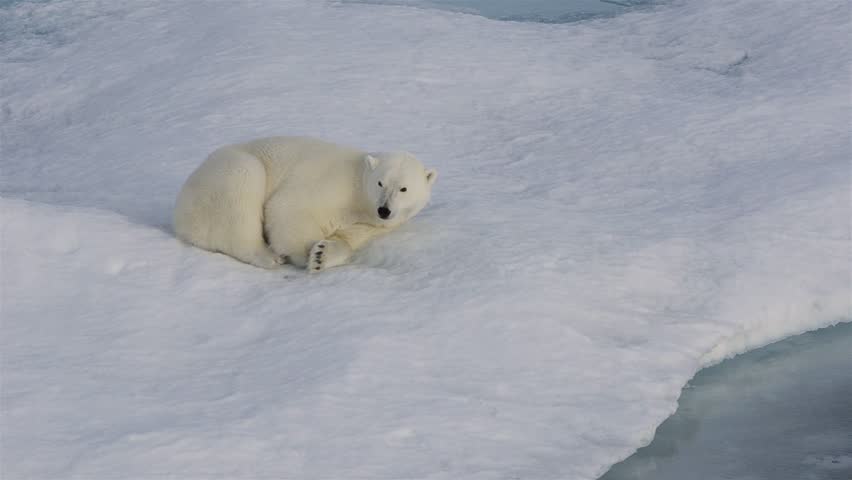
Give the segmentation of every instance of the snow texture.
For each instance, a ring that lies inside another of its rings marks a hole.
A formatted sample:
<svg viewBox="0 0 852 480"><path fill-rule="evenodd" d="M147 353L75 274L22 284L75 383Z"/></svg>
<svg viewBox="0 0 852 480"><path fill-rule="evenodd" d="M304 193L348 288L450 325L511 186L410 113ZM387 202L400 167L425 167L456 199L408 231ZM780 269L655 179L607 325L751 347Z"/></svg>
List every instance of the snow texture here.
<svg viewBox="0 0 852 480"><path fill-rule="evenodd" d="M549 23L561 23L599 17L610 16L624 12L626 8L649 6L655 0L338 0L341 2L381 4L388 5L404 5L425 8L437 8L461 12L473 13L490 18L515 21L539 21Z"/></svg>
<svg viewBox="0 0 852 480"><path fill-rule="evenodd" d="M0 9L0 74L2 265L0 457L3 478L458 478L592 479L651 440L655 428L675 410L680 388L702 367L774 340L848 319L850 307L850 4L846 1L692 0L603 20L566 25L501 22L465 14L403 7L283 0L231 2L147 0L15 2ZM168 224L175 196L188 174L218 145L273 134L307 134L371 150L407 148L441 172L430 206L403 229L374 243L350 265L312 277L291 268L269 272L184 245L173 237Z"/></svg>

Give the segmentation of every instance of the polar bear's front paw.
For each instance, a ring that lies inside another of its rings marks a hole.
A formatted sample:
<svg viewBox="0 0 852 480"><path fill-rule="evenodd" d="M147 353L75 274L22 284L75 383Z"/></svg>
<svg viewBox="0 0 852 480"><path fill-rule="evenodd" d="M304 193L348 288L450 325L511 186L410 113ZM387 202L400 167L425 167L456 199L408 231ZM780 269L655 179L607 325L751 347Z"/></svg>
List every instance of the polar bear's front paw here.
<svg viewBox="0 0 852 480"><path fill-rule="evenodd" d="M321 271L325 269L343 264L348 260L350 251L347 246L343 245L339 240L323 240L316 243L310 250L307 266L307 270L313 273Z"/></svg>
<svg viewBox="0 0 852 480"><path fill-rule="evenodd" d="M328 267L328 263L323 260L327 260L328 242L325 240L318 242L311 248L307 265L307 270L310 272L315 272L320 271Z"/></svg>

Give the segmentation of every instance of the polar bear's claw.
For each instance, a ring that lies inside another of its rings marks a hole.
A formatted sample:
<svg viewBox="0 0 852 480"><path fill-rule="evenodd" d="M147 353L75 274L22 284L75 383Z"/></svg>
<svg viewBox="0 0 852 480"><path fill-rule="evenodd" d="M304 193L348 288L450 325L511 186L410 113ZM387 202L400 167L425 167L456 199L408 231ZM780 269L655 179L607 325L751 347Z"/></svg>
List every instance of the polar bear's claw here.
<svg viewBox="0 0 852 480"><path fill-rule="evenodd" d="M284 263L284 260L279 256L266 249L263 249L252 253L246 254L238 258L240 258L247 263L254 265L261 268L270 269L275 269L279 267Z"/></svg>

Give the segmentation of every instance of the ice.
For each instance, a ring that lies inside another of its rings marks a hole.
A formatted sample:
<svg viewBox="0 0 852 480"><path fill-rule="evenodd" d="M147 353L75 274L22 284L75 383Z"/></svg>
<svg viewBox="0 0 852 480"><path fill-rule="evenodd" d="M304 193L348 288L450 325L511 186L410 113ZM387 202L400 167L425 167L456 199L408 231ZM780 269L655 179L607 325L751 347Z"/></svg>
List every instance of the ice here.
<svg viewBox="0 0 852 480"><path fill-rule="evenodd" d="M680 390L698 369L748 349L852 317L850 298L850 6L841 0L807 3L692 0L593 22L558 25L506 22L439 10L304 1L208 2L61 0L15 3L0 9L0 216L2 220L0 374L0 461L4 477L355 478L595 478L651 440L656 427L674 411ZM406 148L440 171L431 205L408 226L366 248L353 265L310 277L292 268L270 273L180 244L167 226L178 187L209 151L222 144L272 134L307 134L371 150Z"/></svg>

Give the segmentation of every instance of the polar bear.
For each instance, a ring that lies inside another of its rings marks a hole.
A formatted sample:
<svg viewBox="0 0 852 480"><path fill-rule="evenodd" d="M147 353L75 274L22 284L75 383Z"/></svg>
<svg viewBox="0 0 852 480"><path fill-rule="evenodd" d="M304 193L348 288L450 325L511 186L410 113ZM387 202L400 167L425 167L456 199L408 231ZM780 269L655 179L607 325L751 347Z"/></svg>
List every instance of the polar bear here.
<svg viewBox="0 0 852 480"><path fill-rule="evenodd" d="M223 147L213 152L188 178L177 199L173 220L175 233L182 240L207 250L224 253L244 262L263 268L274 268L286 262L315 272L347 263L355 251L376 236L390 231L412 218L428 203L437 174L435 170L427 170L412 154L405 152L369 153L306 137L271 137Z"/></svg>

